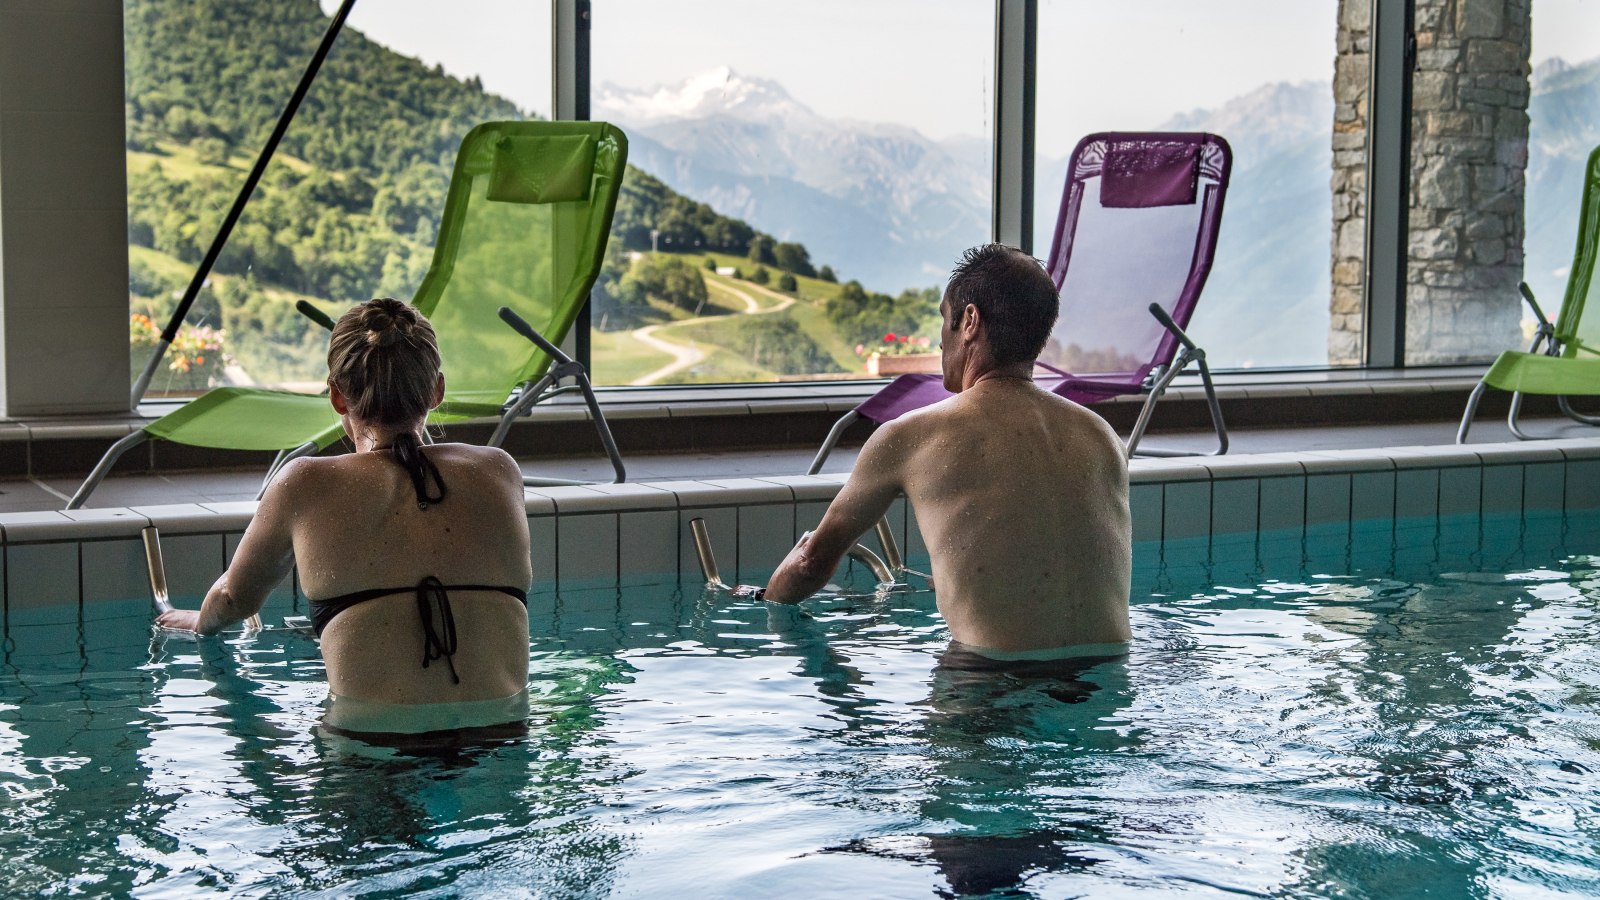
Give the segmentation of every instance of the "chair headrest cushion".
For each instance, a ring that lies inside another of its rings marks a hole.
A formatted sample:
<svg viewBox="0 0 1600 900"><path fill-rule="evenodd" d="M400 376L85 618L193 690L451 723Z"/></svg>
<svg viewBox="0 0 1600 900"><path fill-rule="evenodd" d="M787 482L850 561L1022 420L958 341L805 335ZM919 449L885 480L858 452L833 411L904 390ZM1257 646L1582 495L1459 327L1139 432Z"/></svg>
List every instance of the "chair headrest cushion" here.
<svg viewBox="0 0 1600 900"><path fill-rule="evenodd" d="M1200 143L1112 145L1106 154L1100 191L1101 206L1111 208L1143 208L1193 204L1196 200L1200 158Z"/></svg>
<svg viewBox="0 0 1600 900"><path fill-rule="evenodd" d="M495 143L495 153L486 197L489 201L533 204L588 200L591 185L595 152L595 140L589 135L550 135L546 136L505 136Z"/></svg>

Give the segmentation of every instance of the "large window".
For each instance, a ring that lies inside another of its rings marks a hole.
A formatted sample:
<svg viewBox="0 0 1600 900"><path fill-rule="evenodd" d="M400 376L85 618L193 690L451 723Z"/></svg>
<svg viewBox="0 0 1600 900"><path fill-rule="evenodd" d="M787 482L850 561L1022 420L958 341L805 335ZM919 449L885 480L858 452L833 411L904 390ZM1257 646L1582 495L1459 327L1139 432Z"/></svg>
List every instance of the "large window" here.
<svg viewBox="0 0 1600 900"><path fill-rule="evenodd" d="M335 314L374 295L410 299L428 265L455 150L466 131L479 121L548 115L550 91L550 16L548 4L518 0L386 0L358 5L151 386L150 396L192 394L220 384L260 384L318 391L325 376L326 335L293 310L302 297ZM129 0L125 5L132 361L136 372L142 367L325 29L337 2L309 0Z"/></svg>
<svg viewBox="0 0 1600 900"><path fill-rule="evenodd" d="M1216 367L1317 366L1329 364L1330 252L1334 223L1331 190L1337 0L1137 0L1112 4L1090 0L1041 0L1039 12L1034 236L1036 256L1049 252L1070 154L1082 136L1100 131L1205 131L1221 135L1233 146L1233 166L1214 266L1189 329ZM1085 335L1083 346L1092 347L1094 335Z"/></svg>
<svg viewBox="0 0 1600 900"><path fill-rule="evenodd" d="M1525 204L1526 252L1523 277L1532 288L1547 316L1554 318L1559 311L1573 259L1587 156L1600 142L1600 4L1578 0L1538 0L1533 4L1531 38L1532 90L1528 105L1529 135ZM1536 322L1525 306L1521 309L1524 339L1531 338Z"/></svg>
<svg viewBox="0 0 1600 900"><path fill-rule="evenodd" d="M620 124L630 136L630 165L591 319L592 361L599 383L656 384L858 378L937 366L938 296L961 250L989 239L994 6L965 0L821 0L803 3L753 4L739 0L595 0L592 32L592 117Z"/></svg>

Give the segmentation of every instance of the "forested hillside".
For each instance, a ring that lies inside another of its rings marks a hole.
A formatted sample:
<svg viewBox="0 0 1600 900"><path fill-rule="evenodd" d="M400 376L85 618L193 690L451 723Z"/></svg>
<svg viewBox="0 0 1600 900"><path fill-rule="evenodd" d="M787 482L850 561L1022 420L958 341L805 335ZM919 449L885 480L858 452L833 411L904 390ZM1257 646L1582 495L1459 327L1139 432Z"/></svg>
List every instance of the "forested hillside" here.
<svg viewBox="0 0 1600 900"><path fill-rule="evenodd" d="M227 347L186 373L169 373L161 386L198 389L221 377L221 364L229 354L239 362L229 375L263 383L319 380L324 342L293 309L294 300L308 296L333 310L372 296L411 297L428 267L456 148L469 129L482 121L525 118L510 100L485 92L476 78L460 80L344 29L221 257L188 322L224 331ZM163 323L207 247L329 22L314 0L126 0L126 31L131 287L134 311ZM661 251L692 252L711 250L742 256L754 250L758 260L805 275L814 274L803 245L777 243L748 225L674 192L656 178L629 166L613 229L615 249L650 250L655 229ZM149 339L148 328L137 326L134 340Z"/></svg>

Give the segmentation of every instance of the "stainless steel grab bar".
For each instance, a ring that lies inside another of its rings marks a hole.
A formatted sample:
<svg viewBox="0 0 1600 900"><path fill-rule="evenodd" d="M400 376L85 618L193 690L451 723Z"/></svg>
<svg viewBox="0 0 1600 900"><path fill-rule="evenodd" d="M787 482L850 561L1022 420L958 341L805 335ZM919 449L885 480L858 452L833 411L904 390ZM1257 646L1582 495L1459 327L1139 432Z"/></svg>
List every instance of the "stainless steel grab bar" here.
<svg viewBox="0 0 1600 900"><path fill-rule="evenodd" d="M721 578L705 522L703 518L694 518L689 522L699 562L708 587L724 591L734 591ZM874 575L880 586L896 590L904 590L910 588L896 581L893 569L884 560L860 543L856 543L848 550L848 556L866 566ZM892 558L898 558L898 551L886 524L880 520L879 535L884 542L885 550ZM813 533L808 531L800 537L802 542Z"/></svg>
<svg viewBox="0 0 1600 900"><path fill-rule="evenodd" d="M146 526L141 532L145 549L153 602L159 615L173 611L174 607L170 601L169 593L158 529L154 526ZM243 624L245 633L250 634L264 631L264 626L258 613L246 619ZM174 632L180 630L163 628L163 631Z"/></svg>
<svg viewBox="0 0 1600 900"><path fill-rule="evenodd" d="M708 586L723 590L733 590L721 579L703 517L691 519L690 525L699 561Z"/></svg>

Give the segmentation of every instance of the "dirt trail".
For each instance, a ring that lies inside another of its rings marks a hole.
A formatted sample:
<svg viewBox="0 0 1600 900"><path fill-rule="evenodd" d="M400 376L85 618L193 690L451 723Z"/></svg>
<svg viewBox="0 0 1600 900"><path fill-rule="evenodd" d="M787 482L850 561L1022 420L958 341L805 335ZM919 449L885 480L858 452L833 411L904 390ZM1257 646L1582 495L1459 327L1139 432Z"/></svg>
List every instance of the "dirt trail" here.
<svg viewBox="0 0 1600 900"><path fill-rule="evenodd" d="M631 333L634 338L656 350L673 356L673 362L628 382L632 386L650 385L703 361L709 353L699 347L673 343L656 336L657 331L726 318L721 316L703 316L695 318L646 326L635 330ZM754 285L749 286L782 301L777 306L764 308L749 293L719 281L709 283L743 300L747 310L736 315L759 315L780 312L796 302L794 297L779 294Z"/></svg>

